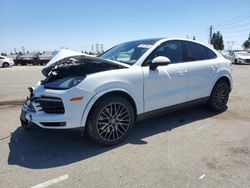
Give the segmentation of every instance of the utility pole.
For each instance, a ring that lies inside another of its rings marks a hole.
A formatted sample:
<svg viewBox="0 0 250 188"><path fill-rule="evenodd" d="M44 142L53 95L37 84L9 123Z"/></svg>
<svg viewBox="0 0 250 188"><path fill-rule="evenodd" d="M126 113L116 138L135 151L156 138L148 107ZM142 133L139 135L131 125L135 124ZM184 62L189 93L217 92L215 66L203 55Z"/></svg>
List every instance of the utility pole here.
<svg viewBox="0 0 250 188"><path fill-rule="evenodd" d="M96 53L99 54L99 43L94 44L96 45Z"/></svg>
<svg viewBox="0 0 250 188"><path fill-rule="evenodd" d="M22 50L23 54L25 54L25 50L24 46L22 46Z"/></svg>
<svg viewBox="0 0 250 188"><path fill-rule="evenodd" d="M100 50L102 54L104 51L104 45L102 44L100 44Z"/></svg>
<svg viewBox="0 0 250 188"><path fill-rule="evenodd" d="M209 31L209 39L208 43L211 44L212 35L213 31L213 26L210 26Z"/></svg>
<svg viewBox="0 0 250 188"><path fill-rule="evenodd" d="M92 43L91 48L91 52L94 53L94 45Z"/></svg>

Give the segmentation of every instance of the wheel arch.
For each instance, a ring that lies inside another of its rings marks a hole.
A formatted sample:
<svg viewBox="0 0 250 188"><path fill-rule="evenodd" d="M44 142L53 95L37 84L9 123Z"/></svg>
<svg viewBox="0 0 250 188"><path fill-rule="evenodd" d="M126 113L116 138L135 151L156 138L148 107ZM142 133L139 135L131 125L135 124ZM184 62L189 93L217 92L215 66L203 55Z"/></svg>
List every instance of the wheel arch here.
<svg viewBox="0 0 250 188"><path fill-rule="evenodd" d="M5 61L5 62L2 63L2 67L4 67L4 64L8 64L8 68L10 65L10 63Z"/></svg>
<svg viewBox="0 0 250 188"><path fill-rule="evenodd" d="M211 94L213 89L216 83L221 80L224 80L229 84L230 88L231 91L232 87L232 81L231 77L230 77L227 75L222 75L220 76L216 79L215 80L210 90L210 96Z"/></svg>
<svg viewBox="0 0 250 188"><path fill-rule="evenodd" d="M81 124L82 128L83 126L84 128L90 115L94 107L98 102L100 100L104 97L111 96L119 96L123 97L128 100L131 104L134 110L135 119L136 119L138 111L138 105L135 101L131 94L127 91L122 89L113 89L115 90L110 90L102 92L97 94L93 97L92 98L85 109L82 116Z"/></svg>

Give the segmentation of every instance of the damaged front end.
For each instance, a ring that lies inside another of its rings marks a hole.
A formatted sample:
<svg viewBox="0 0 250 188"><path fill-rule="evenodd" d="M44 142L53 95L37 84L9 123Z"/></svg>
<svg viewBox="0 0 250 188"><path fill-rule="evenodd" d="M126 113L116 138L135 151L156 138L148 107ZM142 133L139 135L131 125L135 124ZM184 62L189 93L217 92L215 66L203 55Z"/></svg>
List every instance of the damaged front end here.
<svg viewBox="0 0 250 188"><path fill-rule="evenodd" d="M31 101L34 97L34 95L33 90L35 89L30 87L28 88L30 93L29 97L27 97L27 98L23 105L21 112L20 118L21 124L24 129L28 130L32 129L30 128L35 125L32 121L32 116L31 114L27 116L28 112L35 112L35 109L31 102Z"/></svg>
<svg viewBox="0 0 250 188"><path fill-rule="evenodd" d="M34 96L32 88L29 88L30 94L30 95L27 99L23 105L23 106L20 117L22 127L27 130L29 130L35 125L33 117L36 113L36 115L40 112L44 113L45 114L51 114L49 115L55 114L59 115L62 114L62 116L65 112L65 108L62 99L58 97L41 96L37 97ZM47 122L39 121L39 124L46 126L55 127L55 126L59 127L63 127L67 124L64 122L59 121L55 122Z"/></svg>
<svg viewBox="0 0 250 188"><path fill-rule="evenodd" d="M88 91L75 87L85 79L88 75L100 72L131 67L128 65L117 62L83 54L81 53L68 50L61 50L44 68L42 72L45 77L45 80L40 81L36 88L29 88L30 94L23 106L20 118L22 127L28 130L35 124L44 128L71 128L80 126L81 117L74 113L76 111L83 110L91 95ZM80 103L68 103L69 99L77 96L84 96L85 100Z"/></svg>
<svg viewBox="0 0 250 188"><path fill-rule="evenodd" d="M46 79L41 81L41 85L48 89L68 89L73 87L80 83L87 75L100 72L111 70L124 68L128 67L128 65L103 59L96 57L83 54L73 55L67 56L63 56L62 53L65 54L65 49L63 52L59 52L59 54L54 58L58 61L53 61L54 57L42 71L46 78ZM56 57L61 55L61 58ZM66 52L68 53L68 49Z"/></svg>

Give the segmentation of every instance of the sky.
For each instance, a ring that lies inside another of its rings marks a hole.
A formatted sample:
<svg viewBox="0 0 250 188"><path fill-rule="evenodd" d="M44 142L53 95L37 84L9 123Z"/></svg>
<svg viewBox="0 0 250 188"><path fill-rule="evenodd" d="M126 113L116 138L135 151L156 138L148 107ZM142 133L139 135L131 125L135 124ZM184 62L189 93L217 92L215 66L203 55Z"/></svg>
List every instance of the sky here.
<svg viewBox="0 0 250 188"><path fill-rule="evenodd" d="M244 40L246 40L250 32L250 0L164 0L60 0L0 0L0 52L14 52L14 48L21 52L23 46L28 51L58 50L64 47L78 51L83 50L91 51L91 44L102 43L105 50L115 45L127 41L146 38L165 37L196 37L196 40L208 43L208 38L209 28L212 24L214 32L218 30L223 34L225 47L229 45L233 44L233 48L240 48Z"/></svg>

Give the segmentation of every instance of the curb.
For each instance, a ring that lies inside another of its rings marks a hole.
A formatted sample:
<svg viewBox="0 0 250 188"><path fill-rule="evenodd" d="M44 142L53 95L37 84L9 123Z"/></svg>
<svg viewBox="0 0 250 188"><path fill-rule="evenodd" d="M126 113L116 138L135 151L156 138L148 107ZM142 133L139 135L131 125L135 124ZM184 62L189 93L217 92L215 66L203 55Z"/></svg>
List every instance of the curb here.
<svg viewBox="0 0 250 188"><path fill-rule="evenodd" d="M21 99L19 100L4 101L0 101L0 106L4 106L17 105L22 105L25 101L25 99Z"/></svg>

